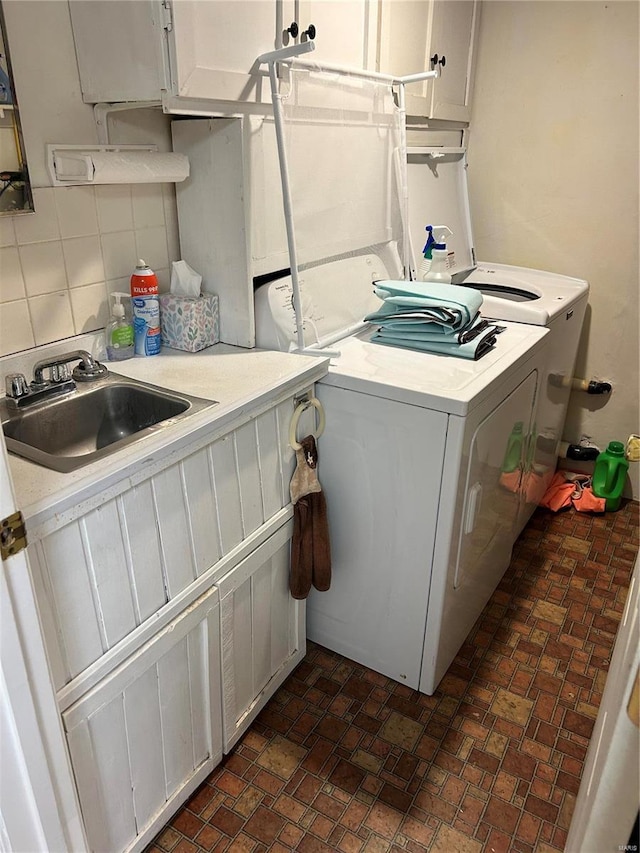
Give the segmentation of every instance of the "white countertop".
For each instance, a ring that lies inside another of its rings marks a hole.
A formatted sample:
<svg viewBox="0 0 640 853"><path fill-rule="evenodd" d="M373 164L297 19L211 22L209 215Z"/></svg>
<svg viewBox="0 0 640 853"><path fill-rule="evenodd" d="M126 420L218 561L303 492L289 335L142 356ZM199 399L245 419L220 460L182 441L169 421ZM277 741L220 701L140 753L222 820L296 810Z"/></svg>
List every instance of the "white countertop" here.
<svg viewBox="0 0 640 853"><path fill-rule="evenodd" d="M249 409L253 409L303 385L315 382L327 373L328 359L271 351L242 349L224 344L219 344L194 354L165 348L158 356L106 363L111 372L157 385L167 389L217 401L218 405L192 415L100 460L69 473L59 473L10 454L10 467L18 506L31 529L60 517L70 508L102 492L124 479L150 475L161 460L208 434L222 430Z"/></svg>

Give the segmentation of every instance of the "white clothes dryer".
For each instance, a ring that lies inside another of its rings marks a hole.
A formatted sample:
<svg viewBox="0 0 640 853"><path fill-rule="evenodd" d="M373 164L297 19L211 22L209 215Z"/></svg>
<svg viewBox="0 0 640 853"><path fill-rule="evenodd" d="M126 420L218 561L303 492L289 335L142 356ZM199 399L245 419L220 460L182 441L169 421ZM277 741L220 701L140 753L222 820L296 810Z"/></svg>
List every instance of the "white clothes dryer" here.
<svg viewBox="0 0 640 853"><path fill-rule="evenodd" d="M389 258L371 252L303 271L300 283L306 334L320 344L339 351L315 391L326 411L326 429L319 443L319 477L327 496L334 577L329 591L308 596L307 634L312 640L425 693L432 694L508 566L523 508L522 473L526 468L527 443L521 438L531 432L545 366L546 327L506 321L494 349L477 361L377 345L369 340L371 332L362 329L361 319L380 304L371 287L372 280L397 277ZM294 347L295 329L290 278L264 284L256 293L256 337L259 348L288 350Z"/></svg>

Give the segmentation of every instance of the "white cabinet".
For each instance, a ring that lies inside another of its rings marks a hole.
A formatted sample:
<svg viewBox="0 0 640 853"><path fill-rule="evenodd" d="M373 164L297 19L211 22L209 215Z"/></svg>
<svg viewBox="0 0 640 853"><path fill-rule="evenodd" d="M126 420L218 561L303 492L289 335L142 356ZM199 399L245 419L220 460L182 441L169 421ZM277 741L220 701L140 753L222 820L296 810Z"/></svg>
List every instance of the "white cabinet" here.
<svg viewBox="0 0 640 853"><path fill-rule="evenodd" d="M259 55L292 42L292 37L287 31L294 22L298 25L298 41L312 23L317 29L316 49L319 61L374 68L377 4L369 0L218 0L70 0L70 10L83 98L87 103L123 101L163 101L169 112L179 112L186 101L254 102L271 104L268 78L255 62Z"/></svg>
<svg viewBox="0 0 640 853"><path fill-rule="evenodd" d="M277 688L305 656L305 603L292 598L289 591L289 554L293 523L289 521L265 543L239 565L221 579L218 584L221 602L223 695L224 709L224 751L228 752Z"/></svg>
<svg viewBox="0 0 640 853"><path fill-rule="evenodd" d="M180 0L176 2L153 0L72 0L69 4L83 97L86 102L119 101L151 101L163 98L210 99L229 101L270 101L268 79L256 73L254 62L260 54L281 45L282 31L293 20L294 0Z"/></svg>
<svg viewBox="0 0 640 853"><path fill-rule="evenodd" d="M222 758L219 612L218 591L213 588L83 697L62 714L90 851L140 851L163 825L167 817L211 771Z"/></svg>
<svg viewBox="0 0 640 853"><path fill-rule="evenodd" d="M381 9L379 53L379 70L399 76L438 68L439 78L409 85L407 89L407 114L437 119L468 123L470 116L470 100L473 78L474 46L477 34L480 2L475 0L383 0Z"/></svg>
<svg viewBox="0 0 640 853"><path fill-rule="evenodd" d="M299 18L301 23L306 28L310 22L316 28L315 52L307 57L310 61L316 60L321 63L336 64L350 68L375 70L378 4L372 0L299 0Z"/></svg>
<svg viewBox="0 0 640 853"><path fill-rule="evenodd" d="M295 393L311 389L300 381L271 399L239 412L236 420L171 457L168 452L165 467L150 475L142 472L127 478L96 506L78 507L76 517L29 544L29 558L49 664L62 718L90 850L118 852L140 850L214 767L305 654L305 604L289 596L289 552L292 529L289 483L294 467L294 453L287 440Z"/></svg>

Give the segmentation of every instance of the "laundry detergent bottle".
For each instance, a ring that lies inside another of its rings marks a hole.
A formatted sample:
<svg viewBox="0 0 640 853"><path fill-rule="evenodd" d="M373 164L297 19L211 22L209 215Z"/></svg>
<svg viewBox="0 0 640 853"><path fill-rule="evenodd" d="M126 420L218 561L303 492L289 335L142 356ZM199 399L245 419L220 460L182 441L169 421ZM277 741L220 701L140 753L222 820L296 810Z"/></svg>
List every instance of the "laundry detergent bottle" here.
<svg viewBox="0 0 640 853"><path fill-rule="evenodd" d="M601 498L605 498L605 511L616 511L620 505L629 464L625 457L624 443L617 441L611 441L607 449L599 454L596 460L592 480L592 489L595 496Z"/></svg>
<svg viewBox="0 0 640 853"><path fill-rule="evenodd" d="M132 275L130 284L131 290L135 347L135 356L147 356L159 354L161 349L160 307L159 302L158 282L155 274L143 260L139 260L137 265Z"/></svg>
<svg viewBox="0 0 640 853"><path fill-rule="evenodd" d="M444 283L451 283L452 279L449 269L449 254L447 249L446 240L447 236L452 236L453 232L446 226L433 226L432 233L434 235L434 240L430 247L431 251L431 260L429 268L422 276L423 281L428 281ZM430 243L428 241L424 251Z"/></svg>

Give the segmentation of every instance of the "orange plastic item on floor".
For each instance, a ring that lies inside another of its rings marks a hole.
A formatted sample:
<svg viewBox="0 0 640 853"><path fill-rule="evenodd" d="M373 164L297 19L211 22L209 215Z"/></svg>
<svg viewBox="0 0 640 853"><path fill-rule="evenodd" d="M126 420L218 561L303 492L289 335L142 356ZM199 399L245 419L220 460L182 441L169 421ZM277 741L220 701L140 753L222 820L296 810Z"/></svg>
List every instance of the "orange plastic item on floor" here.
<svg viewBox="0 0 640 853"><path fill-rule="evenodd" d="M556 512L571 505L578 511L601 513L605 511L606 500L595 496L591 487L591 478L586 475L562 471L557 471L539 504Z"/></svg>
<svg viewBox="0 0 640 853"><path fill-rule="evenodd" d="M540 503L541 506L548 508L556 512L571 505L571 500L574 490L574 484L567 481L565 474L562 472L557 472L554 476Z"/></svg>
<svg viewBox="0 0 640 853"><path fill-rule="evenodd" d="M606 499L597 497L594 494L591 486L586 485L577 489L572 500L572 504L577 511L584 512L589 512L604 513L606 508Z"/></svg>

